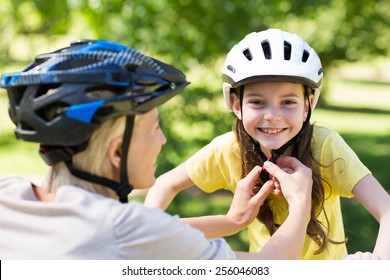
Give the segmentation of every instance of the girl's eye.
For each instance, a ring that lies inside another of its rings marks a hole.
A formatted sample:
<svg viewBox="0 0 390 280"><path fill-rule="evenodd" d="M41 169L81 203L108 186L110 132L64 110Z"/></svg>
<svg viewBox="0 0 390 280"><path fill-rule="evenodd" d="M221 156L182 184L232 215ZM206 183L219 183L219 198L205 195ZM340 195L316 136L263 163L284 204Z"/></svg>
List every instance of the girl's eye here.
<svg viewBox="0 0 390 280"><path fill-rule="evenodd" d="M248 103L255 105L263 105L266 103L264 101L260 100L250 100Z"/></svg>
<svg viewBox="0 0 390 280"><path fill-rule="evenodd" d="M285 100L281 103L287 105L292 105L298 103L294 100Z"/></svg>

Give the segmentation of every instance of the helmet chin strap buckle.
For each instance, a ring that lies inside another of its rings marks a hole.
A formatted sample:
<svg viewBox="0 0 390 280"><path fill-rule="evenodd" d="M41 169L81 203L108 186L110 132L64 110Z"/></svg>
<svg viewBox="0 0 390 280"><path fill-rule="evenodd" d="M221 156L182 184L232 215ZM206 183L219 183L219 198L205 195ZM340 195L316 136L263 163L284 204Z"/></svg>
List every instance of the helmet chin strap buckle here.
<svg viewBox="0 0 390 280"><path fill-rule="evenodd" d="M271 156L265 161L269 161L273 163L276 163L277 159L282 155L285 149L280 154L278 153L274 150L271 151ZM266 182L269 180L270 180L270 174L263 168L260 174L260 178L264 184ZM276 150L278 151L282 150L280 149Z"/></svg>
<svg viewBox="0 0 390 280"><path fill-rule="evenodd" d="M128 201L128 196L131 192L133 188L134 187L130 184L124 184L119 186L118 187L116 191L116 192L119 197L119 201L123 203L127 203Z"/></svg>
<svg viewBox="0 0 390 280"><path fill-rule="evenodd" d="M271 161L272 163L276 163L277 159L282 155L283 155L285 151L297 141L300 139L303 134L303 126L298 134L278 149L276 150L271 150L271 154L270 158L268 158L260 151L262 153L262 157L264 161ZM262 181L264 183L270 180L270 176L268 172L263 168L260 174L260 178Z"/></svg>

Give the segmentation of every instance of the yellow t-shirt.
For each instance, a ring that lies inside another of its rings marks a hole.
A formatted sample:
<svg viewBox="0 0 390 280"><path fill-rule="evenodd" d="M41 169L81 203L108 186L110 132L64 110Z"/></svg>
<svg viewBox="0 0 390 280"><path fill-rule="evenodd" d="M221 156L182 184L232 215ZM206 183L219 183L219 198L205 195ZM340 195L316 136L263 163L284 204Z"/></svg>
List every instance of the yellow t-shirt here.
<svg viewBox="0 0 390 280"><path fill-rule="evenodd" d="M335 131L325 128L315 126L311 143L313 157L325 167L313 164L312 169L329 183L330 189L325 183L325 201L324 206L330 227L329 238L334 241L344 241L345 237L340 204L340 197L353 197L352 189L362 178L371 173L361 162L355 153ZM234 192L237 184L241 177L241 159L239 146L234 132L229 132L216 138L186 161L186 168L189 176L196 185L205 192L213 192L219 189L226 189ZM346 244L336 245L330 243L325 251L317 255L313 253L319 248L312 239L307 236L301 258L306 259L342 259L347 256ZM260 250L270 237L269 233L266 227L256 219L248 228L250 251L255 252ZM288 206L284 198L274 195L269 203L274 215L274 219L276 223L280 224L286 219ZM321 211L318 219L326 226L325 211Z"/></svg>

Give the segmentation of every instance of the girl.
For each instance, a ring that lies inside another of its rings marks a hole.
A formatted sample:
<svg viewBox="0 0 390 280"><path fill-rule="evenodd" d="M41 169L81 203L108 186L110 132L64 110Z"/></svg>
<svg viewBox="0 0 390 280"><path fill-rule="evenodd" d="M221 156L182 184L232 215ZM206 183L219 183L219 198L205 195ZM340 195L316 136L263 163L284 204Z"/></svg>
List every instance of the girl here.
<svg viewBox="0 0 390 280"><path fill-rule="evenodd" d="M211 192L223 188L234 192L236 182L247 174L257 164L262 165L267 161L276 162L281 155L294 156L313 170L312 208L302 259L341 259L346 257L345 237L340 206L340 197L350 197L355 196L380 224L380 229L375 248L373 253L383 258L390 259L390 197L350 148L335 131L309 124L310 116L316 105L319 96L323 74L320 59L314 50L299 36L275 28L257 33L251 33L231 49L226 58L223 70L223 91L228 108L235 113L234 130L218 137L177 168L159 177L155 185L149 192L145 203L150 206L159 206L165 209L176 193L194 184L206 192ZM257 219L249 227L250 252L258 251L283 223L288 213L287 205L284 198L276 193L269 196L259 212ZM246 224L220 227L217 223L209 224L205 218L191 218L186 221L201 229L210 237L229 235L236 232ZM260 189L269 176L264 170L257 183Z"/></svg>

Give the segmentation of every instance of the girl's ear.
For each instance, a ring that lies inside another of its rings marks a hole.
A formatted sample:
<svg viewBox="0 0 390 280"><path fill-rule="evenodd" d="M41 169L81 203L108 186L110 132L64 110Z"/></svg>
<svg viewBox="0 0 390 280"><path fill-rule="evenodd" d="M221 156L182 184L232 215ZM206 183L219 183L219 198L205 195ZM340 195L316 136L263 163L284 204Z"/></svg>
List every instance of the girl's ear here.
<svg viewBox="0 0 390 280"><path fill-rule="evenodd" d="M310 103L310 105L311 111L314 105L314 95L312 94L310 94L308 99L310 100L308 100L306 99L304 111L304 120L306 120L308 113L309 108L308 103L309 101Z"/></svg>
<svg viewBox="0 0 390 280"><path fill-rule="evenodd" d="M232 108L232 110L238 119L242 119L241 113L241 109L239 97L237 93L234 92L230 94L230 100Z"/></svg>
<svg viewBox="0 0 390 280"><path fill-rule="evenodd" d="M310 106L312 109L314 107L315 97L314 99L314 94L310 94L309 98Z"/></svg>
<svg viewBox="0 0 390 280"><path fill-rule="evenodd" d="M121 158L122 150L122 139L121 137L117 137L110 142L107 153L109 154L107 155L110 161L110 162L114 169L119 169L120 167Z"/></svg>

